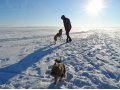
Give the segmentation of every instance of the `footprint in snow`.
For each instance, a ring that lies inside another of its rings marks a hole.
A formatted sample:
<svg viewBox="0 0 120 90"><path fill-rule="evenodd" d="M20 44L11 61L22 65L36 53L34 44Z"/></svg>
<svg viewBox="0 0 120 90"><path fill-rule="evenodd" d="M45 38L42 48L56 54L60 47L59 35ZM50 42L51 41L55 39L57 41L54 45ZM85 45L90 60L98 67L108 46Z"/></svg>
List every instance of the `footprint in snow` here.
<svg viewBox="0 0 120 90"><path fill-rule="evenodd" d="M50 60L50 58L48 57L45 62L49 62Z"/></svg>
<svg viewBox="0 0 120 90"><path fill-rule="evenodd" d="M96 55L92 52L89 52L86 54L90 57L94 57Z"/></svg>
<svg viewBox="0 0 120 90"><path fill-rule="evenodd" d="M40 68L36 68L38 76L39 75L41 74L41 69Z"/></svg>
<svg viewBox="0 0 120 90"><path fill-rule="evenodd" d="M45 74L49 74L50 75L51 74L51 70L47 70Z"/></svg>
<svg viewBox="0 0 120 90"><path fill-rule="evenodd" d="M68 83L73 77L73 75L69 73L67 73L67 77L66 75L67 79Z"/></svg>
<svg viewBox="0 0 120 90"><path fill-rule="evenodd" d="M115 61L120 61L117 59L115 59Z"/></svg>
<svg viewBox="0 0 120 90"><path fill-rule="evenodd" d="M111 63L109 65L113 66L115 65Z"/></svg>
<svg viewBox="0 0 120 90"><path fill-rule="evenodd" d="M120 68L120 66L115 66L118 68Z"/></svg>

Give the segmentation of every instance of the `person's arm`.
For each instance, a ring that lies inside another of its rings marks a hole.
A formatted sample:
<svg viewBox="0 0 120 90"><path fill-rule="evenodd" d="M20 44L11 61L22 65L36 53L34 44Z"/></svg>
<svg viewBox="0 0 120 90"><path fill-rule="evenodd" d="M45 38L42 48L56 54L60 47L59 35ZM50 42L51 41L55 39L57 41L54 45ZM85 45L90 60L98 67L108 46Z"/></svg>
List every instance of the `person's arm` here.
<svg viewBox="0 0 120 90"><path fill-rule="evenodd" d="M72 28L71 21L69 20L70 27Z"/></svg>
<svg viewBox="0 0 120 90"><path fill-rule="evenodd" d="M69 19L67 19L67 26L70 30L72 27L71 23Z"/></svg>

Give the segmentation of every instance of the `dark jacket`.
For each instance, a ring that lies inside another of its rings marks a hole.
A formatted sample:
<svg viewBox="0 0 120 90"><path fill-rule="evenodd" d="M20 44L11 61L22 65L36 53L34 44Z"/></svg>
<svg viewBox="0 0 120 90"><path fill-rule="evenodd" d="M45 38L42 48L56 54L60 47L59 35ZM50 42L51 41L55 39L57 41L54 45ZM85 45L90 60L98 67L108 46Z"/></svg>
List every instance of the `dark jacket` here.
<svg viewBox="0 0 120 90"><path fill-rule="evenodd" d="M63 22L64 24L65 29L66 31L70 31L72 27L71 24L70 20L68 18L64 18Z"/></svg>

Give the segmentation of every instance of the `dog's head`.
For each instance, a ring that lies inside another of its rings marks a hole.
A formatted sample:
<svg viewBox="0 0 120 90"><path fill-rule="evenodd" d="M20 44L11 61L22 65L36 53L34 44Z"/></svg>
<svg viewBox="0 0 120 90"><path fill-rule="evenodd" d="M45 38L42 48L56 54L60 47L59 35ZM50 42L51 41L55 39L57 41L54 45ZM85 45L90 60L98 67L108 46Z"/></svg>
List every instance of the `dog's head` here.
<svg viewBox="0 0 120 90"><path fill-rule="evenodd" d="M55 59L55 63L61 63L61 60Z"/></svg>
<svg viewBox="0 0 120 90"><path fill-rule="evenodd" d="M62 76L60 75L65 72L63 72L64 70L64 66L63 62L62 64L60 60L56 59L54 65L52 67L51 75L54 76Z"/></svg>
<svg viewBox="0 0 120 90"><path fill-rule="evenodd" d="M54 77L55 76L59 76L59 72L62 72L60 70L59 63L55 62L53 66L52 67L51 75Z"/></svg>
<svg viewBox="0 0 120 90"><path fill-rule="evenodd" d="M61 30L60 28L59 33L62 33L62 29Z"/></svg>

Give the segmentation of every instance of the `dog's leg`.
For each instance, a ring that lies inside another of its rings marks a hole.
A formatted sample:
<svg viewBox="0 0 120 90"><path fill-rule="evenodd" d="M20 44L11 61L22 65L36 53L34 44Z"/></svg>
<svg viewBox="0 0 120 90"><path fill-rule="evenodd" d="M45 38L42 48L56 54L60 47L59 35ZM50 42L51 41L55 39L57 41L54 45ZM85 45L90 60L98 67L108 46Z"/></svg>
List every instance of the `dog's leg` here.
<svg viewBox="0 0 120 90"><path fill-rule="evenodd" d="M57 39L57 35L55 35L54 38L54 44L56 44Z"/></svg>
<svg viewBox="0 0 120 90"><path fill-rule="evenodd" d="M57 84L58 80L58 78L57 77L53 78L55 79L54 82L55 86Z"/></svg>
<svg viewBox="0 0 120 90"><path fill-rule="evenodd" d="M63 77L61 76L59 80L60 81L62 81Z"/></svg>
<svg viewBox="0 0 120 90"><path fill-rule="evenodd" d="M64 65L63 64L64 68L64 79L66 76L66 70Z"/></svg>

